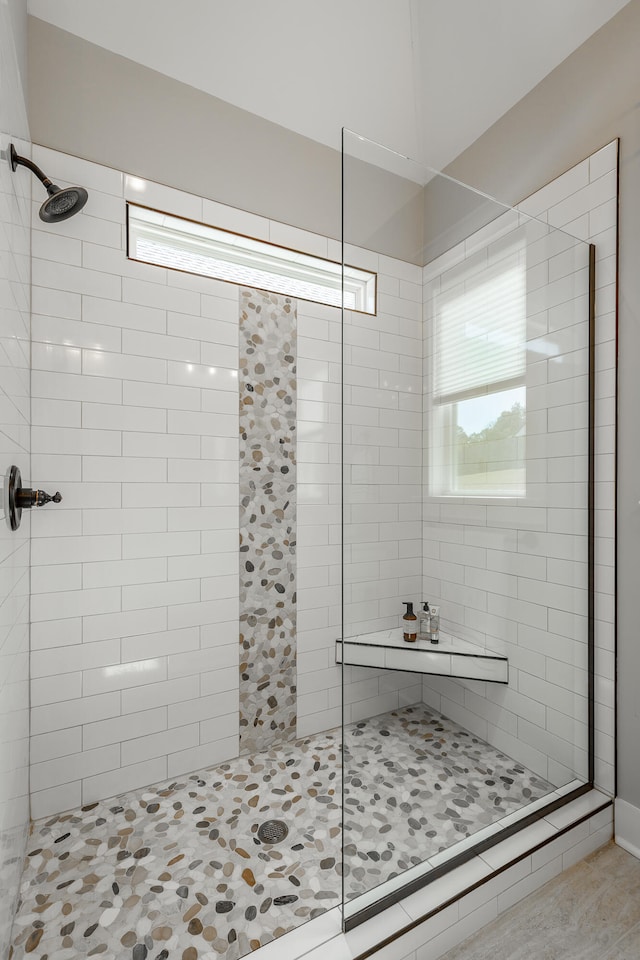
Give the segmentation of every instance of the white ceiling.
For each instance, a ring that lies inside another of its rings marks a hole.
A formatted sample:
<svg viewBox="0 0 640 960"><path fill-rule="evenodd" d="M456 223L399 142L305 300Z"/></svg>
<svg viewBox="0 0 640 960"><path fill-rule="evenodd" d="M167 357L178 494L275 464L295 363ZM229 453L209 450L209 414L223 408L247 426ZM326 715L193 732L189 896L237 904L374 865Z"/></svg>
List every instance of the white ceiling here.
<svg viewBox="0 0 640 960"><path fill-rule="evenodd" d="M83 38L332 147L339 147L342 125L441 169L483 132L630 0L321 0L55 0L28 0L30 13Z"/></svg>

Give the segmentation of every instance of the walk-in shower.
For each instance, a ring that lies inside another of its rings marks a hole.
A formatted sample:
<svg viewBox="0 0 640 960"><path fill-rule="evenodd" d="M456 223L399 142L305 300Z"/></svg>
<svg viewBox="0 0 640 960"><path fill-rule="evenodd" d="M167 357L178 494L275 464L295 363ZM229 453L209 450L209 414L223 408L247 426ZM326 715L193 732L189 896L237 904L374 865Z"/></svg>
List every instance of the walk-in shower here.
<svg viewBox="0 0 640 960"><path fill-rule="evenodd" d="M55 229L34 218L33 445L42 485L63 497L56 509L32 512L32 798L34 819L13 935L13 957L115 956L135 960L237 960L310 921L350 929L588 787L593 778L593 380L591 256L589 245L448 178L348 132L343 149L343 242L301 231L103 167L67 157L76 178L96 192L96 206ZM294 296L230 272L239 263L266 276L281 269L303 286ZM402 616L407 601L420 613L416 641L404 639ZM36 147L33 156L46 168L63 157ZM343 310L334 298L342 263L346 266Z"/></svg>

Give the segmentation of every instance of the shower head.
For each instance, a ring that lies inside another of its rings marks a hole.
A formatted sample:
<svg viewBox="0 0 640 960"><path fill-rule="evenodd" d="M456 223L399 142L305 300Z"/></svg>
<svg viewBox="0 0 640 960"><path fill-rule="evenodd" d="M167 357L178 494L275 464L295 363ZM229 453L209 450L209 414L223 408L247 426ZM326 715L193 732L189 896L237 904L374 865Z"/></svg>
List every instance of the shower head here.
<svg viewBox="0 0 640 960"><path fill-rule="evenodd" d="M82 209L86 203L88 198L87 192L84 188L76 186L64 188L51 184L47 189L49 195L40 208L39 215L42 220L49 223L57 222L69 218Z"/></svg>
<svg viewBox="0 0 640 960"><path fill-rule="evenodd" d="M43 184L47 190L48 196L40 208L39 215L44 222L53 223L68 219L83 208L87 201L88 197L87 191L82 187L76 186L61 188L46 177L39 167L28 159L18 155L12 143L10 149L10 161L12 170L15 171L18 165L23 165L33 172Z"/></svg>

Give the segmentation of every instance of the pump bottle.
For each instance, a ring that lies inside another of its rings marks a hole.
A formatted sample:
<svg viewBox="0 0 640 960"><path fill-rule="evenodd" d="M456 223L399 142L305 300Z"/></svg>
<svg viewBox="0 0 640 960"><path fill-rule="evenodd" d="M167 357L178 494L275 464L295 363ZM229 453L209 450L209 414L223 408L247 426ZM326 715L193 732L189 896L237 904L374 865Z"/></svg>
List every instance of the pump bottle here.
<svg viewBox="0 0 640 960"><path fill-rule="evenodd" d="M418 613L418 620L419 624L418 631L418 636L420 640L430 639L430 620L431 614L429 604L427 601L422 601L422 608Z"/></svg>
<svg viewBox="0 0 640 960"><path fill-rule="evenodd" d="M417 638L417 618L413 610L413 602L403 602L407 609L402 619L403 621L403 639L407 642L415 642Z"/></svg>

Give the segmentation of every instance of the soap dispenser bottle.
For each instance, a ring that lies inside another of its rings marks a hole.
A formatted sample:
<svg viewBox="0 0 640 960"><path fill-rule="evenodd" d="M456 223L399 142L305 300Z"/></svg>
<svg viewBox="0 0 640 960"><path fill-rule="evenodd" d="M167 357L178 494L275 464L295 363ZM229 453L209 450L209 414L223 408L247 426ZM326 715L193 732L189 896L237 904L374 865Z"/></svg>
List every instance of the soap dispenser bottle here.
<svg viewBox="0 0 640 960"><path fill-rule="evenodd" d="M431 613L428 601L423 601L422 608L419 612L418 617L419 624L418 631L418 639L430 639L430 623Z"/></svg>
<svg viewBox="0 0 640 960"><path fill-rule="evenodd" d="M407 642L415 642L417 638L417 618L413 610L413 602L403 602L407 609L402 619L403 621L403 639Z"/></svg>

